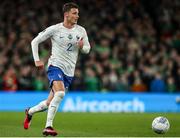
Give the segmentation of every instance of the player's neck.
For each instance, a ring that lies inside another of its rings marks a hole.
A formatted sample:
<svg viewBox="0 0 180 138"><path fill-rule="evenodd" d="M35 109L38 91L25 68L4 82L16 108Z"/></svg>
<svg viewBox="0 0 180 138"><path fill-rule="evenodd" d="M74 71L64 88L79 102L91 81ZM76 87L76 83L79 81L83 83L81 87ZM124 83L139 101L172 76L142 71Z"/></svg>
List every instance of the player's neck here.
<svg viewBox="0 0 180 138"><path fill-rule="evenodd" d="M76 24L69 23L65 21L63 22L63 26L69 29L73 28L75 25Z"/></svg>

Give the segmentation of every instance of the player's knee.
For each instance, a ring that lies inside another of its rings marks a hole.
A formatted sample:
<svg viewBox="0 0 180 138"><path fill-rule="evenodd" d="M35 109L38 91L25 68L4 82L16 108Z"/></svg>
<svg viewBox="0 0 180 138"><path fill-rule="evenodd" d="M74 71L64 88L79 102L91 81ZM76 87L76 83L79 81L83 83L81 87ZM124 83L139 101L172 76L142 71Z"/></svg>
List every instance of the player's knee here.
<svg viewBox="0 0 180 138"><path fill-rule="evenodd" d="M58 91L56 92L55 92L54 96L56 96L62 99L64 98L65 94L65 92L63 91Z"/></svg>
<svg viewBox="0 0 180 138"><path fill-rule="evenodd" d="M55 92L61 91L65 91L64 84L62 81L53 81L53 87L52 87Z"/></svg>
<svg viewBox="0 0 180 138"><path fill-rule="evenodd" d="M63 91L56 91L54 95L54 97L51 102L50 105L51 107L51 105L56 107L64 97L65 96L65 92Z"/></svg>

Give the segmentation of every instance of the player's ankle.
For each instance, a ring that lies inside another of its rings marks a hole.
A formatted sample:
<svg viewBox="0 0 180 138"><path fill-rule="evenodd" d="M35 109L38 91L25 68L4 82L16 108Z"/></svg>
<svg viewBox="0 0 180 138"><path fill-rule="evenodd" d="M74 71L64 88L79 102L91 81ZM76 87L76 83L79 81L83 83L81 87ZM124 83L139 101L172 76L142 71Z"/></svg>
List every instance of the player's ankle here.
<svg viewBox="0 0 180 138"><path fill-rule="evenodd" d="M45 128L49 129L53 129L53 127L52 126L48 126Z"/></svg>

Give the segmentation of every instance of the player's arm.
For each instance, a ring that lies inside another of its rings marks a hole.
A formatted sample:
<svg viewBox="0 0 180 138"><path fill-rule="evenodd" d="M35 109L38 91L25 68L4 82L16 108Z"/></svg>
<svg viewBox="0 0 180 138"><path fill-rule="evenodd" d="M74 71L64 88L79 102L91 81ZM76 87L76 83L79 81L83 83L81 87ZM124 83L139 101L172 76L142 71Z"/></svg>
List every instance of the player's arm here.
<svg viewBox="0 0 180 138"><path fill-rule="evenodd" d="M80 39L78 44L80 49L81 49L81 52L87 54L89 53L91 47L90 46L90 45L86 31L84 29L84 34L82 38Z"/></svg>
<svg viewBox="0 0 180 138"><path fill-rule="evenodd" d="M32 52L35 64L35 66L39 67L43 67L44 65L44 63L40 60L39 55L38 48L39 44L46 40L52 36L52 30L53 30L52 26L48 28L38 34L38 36L37 36L32 40L31 44Z"/></svg>

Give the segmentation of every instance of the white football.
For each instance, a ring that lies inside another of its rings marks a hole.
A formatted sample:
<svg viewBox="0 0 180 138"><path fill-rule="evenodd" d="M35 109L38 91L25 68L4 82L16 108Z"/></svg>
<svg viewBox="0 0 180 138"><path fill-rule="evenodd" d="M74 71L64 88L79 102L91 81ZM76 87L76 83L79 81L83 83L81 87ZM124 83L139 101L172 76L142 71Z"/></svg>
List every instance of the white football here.
<svg viewBox="0 0 180 138"><path fill-rule="evenodd" d="M165 117L160 116L158 117L157 117L153 120L152 125L152 129L155 133L162 134L166 133L169 129L170 128L170 124L167 118Z"/></svg>

